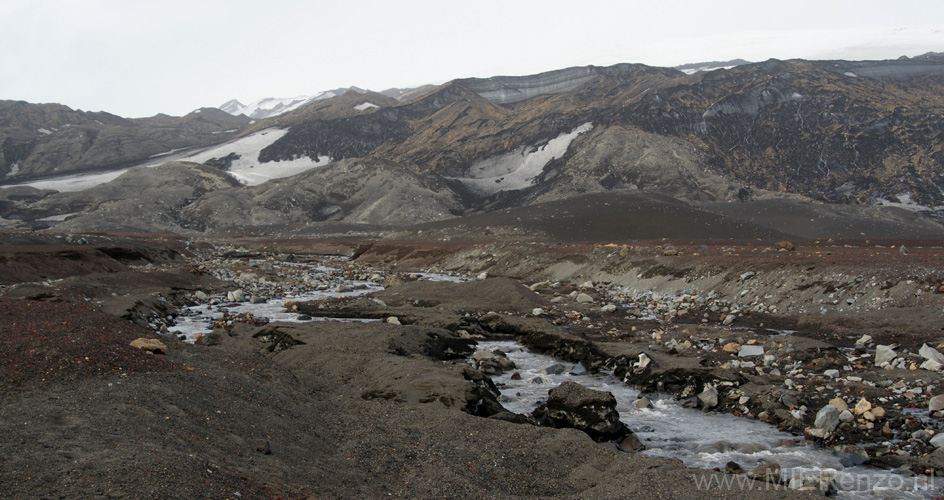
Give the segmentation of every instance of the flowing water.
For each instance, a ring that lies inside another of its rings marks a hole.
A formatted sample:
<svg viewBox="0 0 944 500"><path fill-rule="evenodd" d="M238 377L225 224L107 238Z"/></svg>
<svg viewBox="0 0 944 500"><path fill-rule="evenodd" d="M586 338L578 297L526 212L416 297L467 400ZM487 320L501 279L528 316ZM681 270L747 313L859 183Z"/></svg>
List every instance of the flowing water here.
<svg viewBox="0 0 944 500"><path fill-rule="evenodd" d="M516 413L529 413L546 400L549 390L566 381L574 381L592 389L611 392L616 397L621 418L646 446L645 455L680 459L689 467L704 469L724 468L729 461L735 461L747 471L763 463L781 465L785 483L798 476L819 477L824 474L831 476L841 499L929 499L941 494L931 478L924 476L909 477L867 466L844 466L842 458L832 451L814 446L803 439L781 431L771 425L755 420L685 408L669 394L645 394L651 401L651 408L638 408L632 403L644 396L637 390L624 384L609 373L574 375L567 370L558 375L548 374L545 369L561 362L551 357L530 352L514 341L479 342L479 349L499 349L515 362L517 369L492 378L502 391L501 401L505 408ZM520 380L510 379L514 371L522 375Z"/></svg>
<svg viewBox="0 0 944 500"><path fill-rule="evenodd" d="M248 314L274 322L336 321L341 322L367 322L376 320L366 319L309 317L287 309L285 304L287 301L300 302L323 300L331 298L351 298L383 290L383 285L375 281L345 279L340 269L328 266L285 262L276 267L288 267L296 275L300 274L309 280L310 286L292 295L271 299L255 304L248 302L252 291L246 290L245 301L220 303L215 305L205 304L197 305L181 309L181 315L176 318L176 324L168 328L169 332L183 337L186 342L194 342L198 335L205 335L211 332L215 322L224 317L224 311L231 316ZM412 273L419 279L429 281L463 282L471 280L465 277L436 273ZM336 285L344 285L349 291L336 292Z"/></svg>

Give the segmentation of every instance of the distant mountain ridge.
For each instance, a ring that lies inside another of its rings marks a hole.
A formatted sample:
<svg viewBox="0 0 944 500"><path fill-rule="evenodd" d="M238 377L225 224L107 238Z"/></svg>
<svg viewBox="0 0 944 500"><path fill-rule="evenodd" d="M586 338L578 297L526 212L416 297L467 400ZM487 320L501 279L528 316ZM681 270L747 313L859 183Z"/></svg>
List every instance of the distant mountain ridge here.
<svg viewBox="0 0 944 500"><path fill-rule="evenodd" d="M234 116L242 114L254 120L260 120L280 116L300 108L314 101L328 99L339 96L351 91L361 94L369 93L370 91L354 86L346 88L340 88L321 92L315 95L284 98L263 98L246 105L235 99L227 101L217 108ZM391 88L378 93L396 100L404 100L416 95L421 92L432 89L433 85L426 85L416 88Z"/></svg>
<svg viewBox="0 0 944 500"><path fill-rule="evenodd" d="M207 164L250 185L233 185L174 202L168 229L237 231L237 226L276 226L282 220L297 227L320 223L398 226L499 211L596 196L647 193L718 211L723 204L787 198L799 204L832 203L864 206L862 217L892 217L873 205L898 207L942 219L944 203L944 56L932 54L886 61L768 61L688 74L678 69L631 64L566 68L533 75L459 79L413 92L378 93L356 89L299 104L293 100L275 100L255 107L283 113L257 120L207 108L182 118L154 117L147 124L175 127L217 119L217 130L232 118L242 125L209 134L221 139L178 154L172 148L148 156ZM102 227L101 206L81 196L22 190L0 202L0 216L25 221L69 219L63 227ZM34 111L17 115L8 128L33 137L42 133L30 128L59 122ZM157 130L118 117L82 115L86 121L123 130ZM144 136L128 136L127 146L158 148ZM136 183L151 184L155 176L137 172ZM33 162L52 157L31 149ZM34 170L13 173L17 179L36 174ZM55 154L67 159L68 143ZM160 219L150 218L147 227L156 227Z"/></svg>

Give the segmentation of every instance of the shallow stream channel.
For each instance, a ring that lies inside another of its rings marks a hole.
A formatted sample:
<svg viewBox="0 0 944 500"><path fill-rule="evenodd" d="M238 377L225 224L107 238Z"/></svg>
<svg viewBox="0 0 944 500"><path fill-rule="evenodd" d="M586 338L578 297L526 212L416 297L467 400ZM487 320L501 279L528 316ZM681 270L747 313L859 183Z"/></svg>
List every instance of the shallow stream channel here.
<svg viewBox="0 0 944 500"><path fill-rule="evenodd" d="M594 390L610 392L616 397L621 420L633 431L646 448L642 453L650 456L677 459L693 469L724 471L730 462L735 462L746 472L764 464L779 466L784 488L831 484L840 499L927 499L941 497L941 485L924 475L908 476L859 464L857 457L814 446L803 438L780 431L774 426L756 420L686 408L669 394L643 394L606 372L589 374L582 367L529 351L515 341L479 341L479 349L502 351L517 367L491 378L501 391L500 403L510 412L529 414L548 398L548 391L569 380ZM306 317L285 307L287 301L299 302L365 295L382 289L382 275L377 274L369 279L355 279L335 267L309 264L283 263L275 266L276 271L292 274L294 284L290 292L265 280L236 282L240 288L221 296L205 297L205 303L186 308L168 331L190 342L212 331L215 322L227 315L249 314L260 319L295 322L333 319ZM775 487L749 479L744 474L722 476L704 474L705 488L720 487L748 490ZM417 273L417 278L434 281L465 281L469 279L442 274ZM718 484L718 477L732 480L724 484ZM335 319L346 322L375 320ZM253 295L267 292L268 298ZM275 299L275 291L283 292ZM639 403L645 397L649 403Z"/></svg>
<svg viewBox="0 0 944 500"><path fill-rule="evenodd" d="M802 438L780 431L775 427L756 420L686 408L669 394L643 394L618 380L610 373L588 374L582 367L560 361L552 357L531 352L514 341L484 341L479 343L479 349L500 350L516 365L516 369L491 377L502 392L500 401L505 408L515 413L530 413L548 398L548 391L567 381L572 381L594 390L610 392L616 397L621 420L634 432L646 448L642 453L650 456L679 459L691 468L724 470L729 462L735 462L747 472L763 464L780 465L783 482L793 488L831 483L840 499L922 499L935 498L941 495L940 486L926 476L918 475L910 477L864 465L855 465L855 457L842 455L813 445ZM733 487L761 489L767 486L742 476L723 476L732 479L726 483ZM722 486L716 481L712 483L705 475L705 487ZM637 403L643 396L650 401L648 405Z"/></svg>

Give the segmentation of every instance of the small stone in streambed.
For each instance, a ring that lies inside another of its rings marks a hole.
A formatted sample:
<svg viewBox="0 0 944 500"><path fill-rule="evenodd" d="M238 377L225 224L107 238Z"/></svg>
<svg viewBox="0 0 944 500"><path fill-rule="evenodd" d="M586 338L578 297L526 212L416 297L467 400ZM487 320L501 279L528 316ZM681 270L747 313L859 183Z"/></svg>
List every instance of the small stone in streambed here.
<svg viewBox="0 0 944 500"><path fill-rule="evenodd" d="M646 397L642 397L632 402L632 406L638 409L644 409L652 407L651 401Z"/></svg>
<svg viewBox="0 0 944 500"><path fill-rule="evenodd" d="M775 484L782 484L781 467L776 464L760 464L748 473L748 477L760 481Z"/></svg>
<svg viewBox="0 0 944 500"><path fill-rule="evenodd" d="M697 396L703 408L706 409L712 408L718 405L718 390L712 387L708 387Z"/></svg>
<svg viewBox="0 0 944 500"><path fill-rule="evenodd" d="M641 442L634 434L630 433L622 439L617 443L617 448L622 451L627 452L636 452L644 450L645 446Z"/></svg>
<svg viewBox="0 0 944 500"><path fill-rule="evenodd" d="M553 375L558 375L564 373L565 369L564 365L558 363L547 367L544 371L546 374Z"/></svg>
<svg viewBox="0 0 944 500"><path fill-rule="evenodd" d="M743 468L737 463L733 461L726 462L725 469L729 474L741 474L745 472Z"/></svg>
<svg viewBox="0 0 944 500"><path fill-rule="evenodd" d="M510 378L512 380L521 380L522 378L520 372L516 372L512 374Z"/></svg>

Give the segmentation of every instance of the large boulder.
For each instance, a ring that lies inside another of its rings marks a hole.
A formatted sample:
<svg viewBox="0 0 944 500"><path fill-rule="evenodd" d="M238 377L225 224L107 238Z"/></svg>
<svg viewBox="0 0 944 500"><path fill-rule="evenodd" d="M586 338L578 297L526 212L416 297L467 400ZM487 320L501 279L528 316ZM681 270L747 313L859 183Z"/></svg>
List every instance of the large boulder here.
<svg viewBox="0 0 944 500"><path fill-rule="evenodd" d="M545 424L560 428L575 428L585 432L596 441L610 441L624 438L632 432L619 420L619 414L616 408L617 402L612 393L589 389L575 382L568 381L549 391L547 403L535 412L539 420Z"/></svg>
<svg viewBox="0 0 944 500"><path fill-rule="evenodd" d="M167 346L159 340L155 339L141 337L131 342L131 346L142 350L143 351L158 354L165 354L167 351Z"/></svg>

